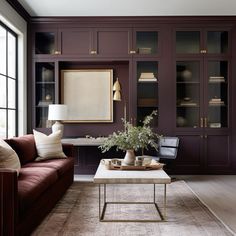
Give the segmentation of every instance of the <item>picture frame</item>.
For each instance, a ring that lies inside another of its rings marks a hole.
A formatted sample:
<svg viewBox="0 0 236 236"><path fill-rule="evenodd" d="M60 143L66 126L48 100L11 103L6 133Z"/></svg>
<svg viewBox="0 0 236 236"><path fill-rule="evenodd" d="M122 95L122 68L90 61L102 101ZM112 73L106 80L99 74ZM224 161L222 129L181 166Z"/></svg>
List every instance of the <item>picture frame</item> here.
<svg viewBox="0 0 236 236"><path fill-rule="evenodd" d="M63 123L100 123L113 122L113 93L112 89L113 83L113 69L80 69L76 70L61 70L61 103L68 105L68 119Z"/></svg>

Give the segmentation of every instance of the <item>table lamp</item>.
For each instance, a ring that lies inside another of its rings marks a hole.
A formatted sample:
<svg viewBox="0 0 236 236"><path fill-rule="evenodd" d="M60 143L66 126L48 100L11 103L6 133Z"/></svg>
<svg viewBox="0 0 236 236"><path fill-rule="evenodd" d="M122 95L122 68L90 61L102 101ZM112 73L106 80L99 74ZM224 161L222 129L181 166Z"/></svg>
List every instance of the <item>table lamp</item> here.
<svg viewBox="0 0 236 236"><path fill-rule="evenodd" d="M61 136L63 136L64 126L60 121L68 119L67 118L67 105L61 104L51 104L49 105L48 116L48 120L56 121L52 126L52 133L54 133L59 130L61 130Z"/></svg>

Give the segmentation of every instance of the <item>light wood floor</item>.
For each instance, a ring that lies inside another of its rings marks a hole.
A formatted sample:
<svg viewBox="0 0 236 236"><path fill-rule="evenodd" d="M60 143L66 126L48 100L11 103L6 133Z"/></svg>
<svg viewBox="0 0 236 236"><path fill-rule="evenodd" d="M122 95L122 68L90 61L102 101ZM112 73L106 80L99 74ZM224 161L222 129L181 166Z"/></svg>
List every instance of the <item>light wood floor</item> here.
<svg viewBox="0 0 236 236"><path fill-rule="evenodd" d="M185 180L188 185L198 197L226 226L236 235L236 175L197 175L193 176L174 176L177 180L181 179ZM93 175L76 175L74 179L77 181L93 181Z"/></svg>
<svg viewBox="0 0 236 236"><path fill-rule="evenodd" d="M236 234L236 175L228 175L230 176L222 175L196 175L194 176L177 176L176 175L177 179L181 179L185 180L188 185L204 204L207 205L210 210L232 231Z"/></svg>

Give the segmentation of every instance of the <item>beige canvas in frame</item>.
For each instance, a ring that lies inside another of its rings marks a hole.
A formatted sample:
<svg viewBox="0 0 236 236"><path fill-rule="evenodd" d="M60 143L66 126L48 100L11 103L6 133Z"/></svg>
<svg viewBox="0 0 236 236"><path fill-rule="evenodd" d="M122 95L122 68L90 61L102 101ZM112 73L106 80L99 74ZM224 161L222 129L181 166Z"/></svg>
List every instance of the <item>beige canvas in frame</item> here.
<svg viewBox="0 0 236 236"><path fill-rule="evenodd" d="M113 69L82 69L80 70L62 70L61 80L61 93L62 103L68 105L68 120L63 122L77 123L80 122L113 122L113 101L112 96L113 74Z"/></svg>

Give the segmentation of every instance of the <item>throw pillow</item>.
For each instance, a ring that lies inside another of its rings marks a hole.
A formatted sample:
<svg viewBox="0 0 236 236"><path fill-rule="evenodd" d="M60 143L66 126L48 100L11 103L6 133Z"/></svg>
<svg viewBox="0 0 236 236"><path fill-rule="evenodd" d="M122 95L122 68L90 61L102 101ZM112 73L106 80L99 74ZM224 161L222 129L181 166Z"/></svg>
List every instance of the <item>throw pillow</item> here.
<svg viewBox="0 0 236 236"><path fill-rule="evenodd" d="M61 139L61 131L58 131L49 135L50 136L45 135L45 134L35 130L33 130L36 146L37 152L39 157L36 158L36 161L59 158L66 158L66 155L63 153Z"/></svg>
<svg viewBox="0 0 236 236"><path fill-rule="evenodd" d="M17 175L19 175L19 171L21 167L21 166L18 155L16 153L4 140L0 139L0 168L6 168L15 169L17 171Z"/></svg>

